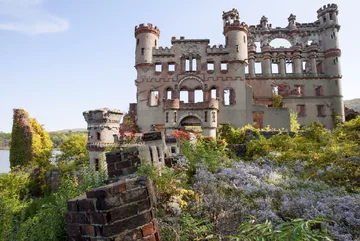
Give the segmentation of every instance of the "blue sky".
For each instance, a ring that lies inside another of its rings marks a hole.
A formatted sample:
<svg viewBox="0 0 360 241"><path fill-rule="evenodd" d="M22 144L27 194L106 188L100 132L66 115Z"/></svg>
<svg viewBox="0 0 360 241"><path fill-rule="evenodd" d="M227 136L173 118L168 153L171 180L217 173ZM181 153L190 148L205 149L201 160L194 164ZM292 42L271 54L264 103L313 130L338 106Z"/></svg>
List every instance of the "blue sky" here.
<svg viewBox="0 0 360 241"><path fill-rule="evenodd" d="M221 13L236 7L239 11L241 20L249 25L258 24L263 14L274 27L287 25L287 19L291 12L296 15L298 22L312 22L316 20L316 11L323 5L331 2L319 0L288 1L280 0L234 1L230 0L218 1L203 0L157 1L81 0L0 0L0 131L11 132L13 108L24 108L49 131L73 128L86 128L86 123L81 115L84 110L106 107L127 111L129 102L136 102L134 58L135 49L134 26L143 23L152 23L160 28L161 32L159 46L170 46L171 36L191 38L210 38L210 45L223 44ZM356 40L360 38L360 34L357 30L357 11L360 7L360 1L354 0L332 1L339 6L339 21L342 26L340 30L340 45L342 49L343 94L345 99L359 98L359 83L356 75L358 66L357 57L360 53L360 49Z"/></svg>

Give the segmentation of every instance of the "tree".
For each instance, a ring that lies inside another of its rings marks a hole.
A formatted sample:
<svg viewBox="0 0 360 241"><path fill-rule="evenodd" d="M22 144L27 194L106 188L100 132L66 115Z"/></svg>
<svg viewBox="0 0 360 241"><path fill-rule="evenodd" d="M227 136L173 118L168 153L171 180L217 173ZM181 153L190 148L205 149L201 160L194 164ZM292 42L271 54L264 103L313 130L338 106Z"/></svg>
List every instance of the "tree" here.
<svg viewBox="0 0 360 241"><path fill-rule="evenodd" d="M86 148L87 140L87 136L85 135L77 134L73 134L63 141L63 143L59 146L59 150L63 153L58 157L58 162L63 164L66 163L70 163L76 165L74 166L79 166L86 165L88 162L88 152Z"/></svg>

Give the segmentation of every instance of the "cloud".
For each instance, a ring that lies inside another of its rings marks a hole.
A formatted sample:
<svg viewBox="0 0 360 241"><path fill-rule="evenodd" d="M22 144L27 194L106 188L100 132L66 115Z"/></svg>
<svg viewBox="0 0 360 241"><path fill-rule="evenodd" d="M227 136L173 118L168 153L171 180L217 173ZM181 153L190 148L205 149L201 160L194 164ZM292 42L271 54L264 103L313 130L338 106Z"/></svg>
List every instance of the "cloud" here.
<svg viewBox="0 0 360 241"><path fill-rule="evenodd" d="M56 33L66 31L69 27L69 23L67 20L52 14L46 11L42 6L42 0L0 0L0 30L15 31L31 35L43 34L48 33Z"/></svg>

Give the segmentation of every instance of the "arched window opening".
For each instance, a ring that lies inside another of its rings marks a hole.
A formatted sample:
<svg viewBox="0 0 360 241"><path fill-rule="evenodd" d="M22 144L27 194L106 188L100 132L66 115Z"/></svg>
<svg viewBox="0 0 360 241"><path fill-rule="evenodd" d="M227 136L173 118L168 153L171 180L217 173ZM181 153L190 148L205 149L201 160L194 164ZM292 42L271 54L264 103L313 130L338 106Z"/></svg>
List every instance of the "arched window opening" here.
<svg viewBox="0 0 360 241"><path fill-rule="evenodd" d="M277 38L275 39L270 42L270 46L274 48L291 48L292 46L292 45L288 40L280 38Z"/></svg>
<svg viewBox="0 0 360 241"><path fill-rule="evenodd" d="M184 101L182 102L187 103L189 102L189 94L187 90L185 89L181 90L180 91L180 101Z"/></svg>
<svg viewBox="0 0 360 241"><path fill-rule="evenodd" d="M196 89L195 92L195 103L202 102L204 101L203 96L203 90L201 89Z"/></svg>
<svg viewBox="0 0 360 241"><path fill-rule="evenodd" d="M157 90L152 90L150 93L150 106L156 106L158 105L159 95L159 91Z"/></svg>
<svg viewBox="0 0 360 241"><path fill-rule="evenodd" d="M172 98L172 89L171 88L167 88L166 91L166 98L167 100L171 100Z"/></svg>

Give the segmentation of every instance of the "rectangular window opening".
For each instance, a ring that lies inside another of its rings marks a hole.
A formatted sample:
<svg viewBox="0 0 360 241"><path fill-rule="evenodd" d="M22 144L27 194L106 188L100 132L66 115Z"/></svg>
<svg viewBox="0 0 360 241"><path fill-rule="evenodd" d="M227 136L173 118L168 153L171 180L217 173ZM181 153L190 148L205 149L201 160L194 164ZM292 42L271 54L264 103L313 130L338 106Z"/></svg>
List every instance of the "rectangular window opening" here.
<svg viewBox="0 0 360 241"><path fill-rule="evenodd" d="M183 101L184 103L188 103L189 99L189 95L187 90L181 90L180 93L180 101Z"/></svg>
<svg viewBox="0 0 360 241"><path fill-rule="evenodd" d="M162 64L160 63L156 63L155 66L155 71L158 72L162 72Z"/></svg>
<svg viewBox="0 0 360 241"><path fill-rule="evenodd" d="M137 47L139 44L139 39L137 39Z"/></svg>
<svg viewBox="0 0 360 241"><path fill-rule="evenodd" d="M295 85L295 88L297 92L298 97L299 96L304 96L304 85Z"/></svg>
<svg viewBox="0 0 360 241"><path fill-rule="evenodd" d="M274 73L272 74L279 73L279 68L278 63L272 63L272 67L271 65L272 69L272 73Z"/></svg>
<svg viewBox="0 0 360 241"><path fill-rule="evenodd" d="M286 73L293 73L293 63L291 62L287 62L286 65Z"/></svg>
<svg viewBox="0 0 360 241"><path fill-rule="evenodd" d="M195 103L202 102L203 102L203 90L195 90L194 94L195 96L194 95L195 99Z"/></svg>
<svg viewBox="0 0 360 241"><path fill-rule="evenodd" d="M207 122L208 118L208 111L204 111L204 122Z"/></svg>
<svg viewBox="0 0 360 241"><path fill-rule="evenodd" d="M228 64L226 63L221 63L220 68L223 72L224 71L228 70Z"/></svg>
<svg viewBox="0 0 360 241"><path fill-rule="evenodd" d="M99 159L95 159L95 164L94 162L95 166L95 171L99 171L100 170L100 166Z"/></svg>
<svg viewBox="0 0 360 241"><path fill-rule="evenodd" d="M307 61L302 61L302 70L305 74L306 71L307 63Z"/></svg>
<svg viewBox="0 0 360 241"><path fill-rule="evenodd" d="M100 141L101 139L101 133L99 132L97 132L96 135L97 138L96 139Z"/></svg>
<svg viewBox="0 0 360 241"><path fill-rule="evenodd" d="M246 65L245 68L245 74L249 74L249 65Z"/></svg>
<svg viewBox="0 0 360 241"><path fill-rule="evenodd" d="M192 67L191 71L197 71L197 59L192 59Z"/></svg>
<svg viewBox="0 0 360 241"><path fill-rule="evenodd" d="M256 52L259 52L257 53L261 52L261 46L260 42L255 42L256 48Z"/></svg>
<svg viewBox="0 0 360 241"><path fill-rule="evenodd" d="M175 70L175 64L173 63L169 63L168 66L168 71L170 72L174 72Z"/></svg>
<svg viewBox="0 0 360 241"><path fill-rule="evenodd" d="M191 60L187 59L185 61L185 71L191 71L190 68L190 61Z"/></svg>
<svg viewBox="0 0 360 241"><path fill-rule="evenodd" d="M297 113L298 117L302 117L306 116L306 109L305 105L297 105Z"/></svg>
<svg viewBox="0 0 360 241"><path fill-rule="evenodd" d="M230 89L224 89L224 105L226 105L226 106L230 105L230 91L231 93Z"/></svg>
<svg viewBox="0 0 360 241"><path fill-rule="evenodd" d="M320 117L325 117L325 106L323 105L317 105L317 116Z"/></svg>
<svg viewBox="0 0 360 241"><path fill-rule="evenodd" d="M171 90L167 90L166 92L166 96L168 100L171 100L172 98L172 91Z"/></svg>
<svg viewBox="0 0 360 241"><path fill-rule="evenodd" d="M169 112L166 112L166 117L165 115L166 121L167 124L168 122L169 116Z"/></svg>
<svg viewBox="0 0 360 241"><path fill-rule="evenodd" d="M212 90L211 88L211 97L212 99L216 99L217 97L217 91L214 87Z"/></svg>
<svg viewBox="0 0 360 241"><path fill-rule="evenodd" d="M255 73L257 74L261 74L262 73L262 69L261 62L255 62Z"/></svg>
<svg viewBox="0 0 360 241"><path fill-rule="evenodd" d="M210 71L214 71L214 63L212 62L208 62L207 65L207 70Z"/></svg>
<svg viewBox="0 0 360 241"><path fill-rule="evenodd" d="M315 86L315 96L323 96L323 87L321 86Z"/></svg>
<svg viewBox="0 0 360 241"><path fill-rule="evenodd" d="M158 105L159 95L159 91L155 90L152 90L150 94L150 106L156 106Z"/></svg>
<svg viewBox="0 0 360 241"><path fill-rule="evenodd" d="M141 48L141 55L144 55L144 48Z"/></svg>
<svg viewBox="0 0 360 241"><path fill-rule="evenodd" d="M272 94L274 95L278 95L278 86L272 86Z"/></svg>

